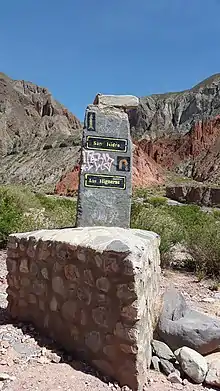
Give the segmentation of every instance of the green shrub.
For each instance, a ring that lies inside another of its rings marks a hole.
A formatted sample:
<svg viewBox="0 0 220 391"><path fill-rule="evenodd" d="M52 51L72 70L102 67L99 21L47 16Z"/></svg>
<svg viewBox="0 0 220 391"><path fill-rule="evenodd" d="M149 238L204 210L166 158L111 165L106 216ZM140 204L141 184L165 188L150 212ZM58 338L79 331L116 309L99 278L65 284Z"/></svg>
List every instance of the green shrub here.
<svg viewBox="0 0 220 391"><path fill-rule="evenodd" d="M195 271L201 275L210 275L220 277L220 221L218 213L204 213L198 206L192 205L178 206L160 205L153 207L149 204L140 204L134 202L132 206L132 227L154 231L160 235L161 239L161 256L162 266L167 265L167 254L171 246L177 243L183 243L195 261Z"/></svg>
<svg viewBox="0 0 220 391"><path fill-rule="evenodd" d="M162 205L166 205L167 203L167 199L165 197L161 197L157 196L159 197L154 196L154 197L147 198L149 199L146 201L155 207L162 206Z"/></svg>
<svg viewBox="0 0 220 391"><path fill-rule="evenodd" d="M8 235L13 232L19 230L19 227L22 221L22 212L18 209L13 196L12 195L7 193L7 191L1 191L0 194L0 248L5 246L7 242Z"/></svg>
<svg viewBox="0 0 220 391"><path fill-rule="evenodd" d="M4 247L7 242L8 235L15 232L27 232L39 229L49 229L66 227L75 225L76 207L76 202L71 199L62 199L58 197L50 197L40 194L34 194L28 187L22 186L0 186L0 247Z"/></svg>

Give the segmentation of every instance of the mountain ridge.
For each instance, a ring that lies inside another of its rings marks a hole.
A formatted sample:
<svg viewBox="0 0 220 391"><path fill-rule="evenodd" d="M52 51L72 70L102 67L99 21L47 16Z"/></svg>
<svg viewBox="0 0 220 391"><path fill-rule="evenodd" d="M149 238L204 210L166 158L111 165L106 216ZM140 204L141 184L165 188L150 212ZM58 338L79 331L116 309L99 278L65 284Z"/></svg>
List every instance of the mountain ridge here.
<svg viewBox="0 0 220 391"><path fill-rule="evenodd" d="M165 168L200 181L220 182L220 125L220 74L215 74L204 80L188 90L141 97L139 107L128 112L131 128L131 133L136 146L134 183L138 186L146 186L152 183L161 183L161 173ZM53 186L61 179L65 182L65 175L74 171L79 161L81 139L82 123L68 110L53 97L47 88L22 80L14 80L0 72L0 155L1 159L0 178L1 183L25 183L35 185L49 184ZM76 178L76 174L68 176Z"/></svg>

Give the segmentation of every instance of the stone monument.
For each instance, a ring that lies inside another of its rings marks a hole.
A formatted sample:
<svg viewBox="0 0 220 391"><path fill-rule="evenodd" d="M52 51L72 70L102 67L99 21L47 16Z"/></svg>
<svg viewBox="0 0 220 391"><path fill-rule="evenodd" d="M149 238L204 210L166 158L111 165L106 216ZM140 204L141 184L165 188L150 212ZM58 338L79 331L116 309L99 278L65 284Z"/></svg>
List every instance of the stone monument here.
<svg viewBox="0 0 220 391"><path fill-rule="evenodd" d="M104 95L98 94L93 104L87 107L85 115L82 143L80 179L78 199L77 218L77 227L102 226L110 226L130 228L130 218L132 187L132 143L130 135L130 126L126 109L137 107L139 103L139 98L132 96L120 96Z"/></svg>

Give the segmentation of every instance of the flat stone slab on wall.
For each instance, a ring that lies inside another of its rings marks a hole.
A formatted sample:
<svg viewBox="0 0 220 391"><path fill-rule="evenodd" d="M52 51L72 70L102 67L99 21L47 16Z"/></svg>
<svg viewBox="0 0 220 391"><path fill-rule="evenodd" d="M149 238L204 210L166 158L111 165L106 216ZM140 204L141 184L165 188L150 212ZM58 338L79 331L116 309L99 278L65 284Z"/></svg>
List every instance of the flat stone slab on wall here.
<svg viewBox="0 0 220 391"><path fill-rule="evenodd" d="M151 232L119 228L91 227L56 230L38 231L30 233L11 235L9 239L7 257L8 279L8 308L12 316L22 321L31 321L47 335L53 338L69 351L73 351L83 359L99 369L103 373L112 377L122 385L128 385L134 390L141 390L146 378L146 374L151 362L151 342L156 314L156 302L159 290L160 263L159 252L159 236Z"/></svg>

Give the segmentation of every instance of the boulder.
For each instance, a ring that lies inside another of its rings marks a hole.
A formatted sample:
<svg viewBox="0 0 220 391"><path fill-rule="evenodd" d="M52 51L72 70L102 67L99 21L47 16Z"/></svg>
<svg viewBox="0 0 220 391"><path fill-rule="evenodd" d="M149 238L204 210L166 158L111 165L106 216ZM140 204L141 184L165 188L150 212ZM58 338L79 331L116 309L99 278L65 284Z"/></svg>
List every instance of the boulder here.
<svg viewBox="0 0 220 391"><path fill-rule="evenodd" d="M168 376L170 373L175 372L175 368L173 364L169 361L165 359L162 359L161 357L160 362L161 366L164 373Z"/></svg>
<svg viewBox="0 0 220 391"><path fill-rule="evenodd" d="M182 380L178 373L174 372L173 372L169 374L167 379L172 383L175 384L182 384Z"/></svg>
<svg viewBox="0 0 220 391"><path fill-rule="evenodd" d="M200 384L204 381L208 370L208 365L206 359L200 354L194 350L184 346L176 352L177 356L178 357L176 357L180 364L182 369L189 377L191 379L196 383Z"/></svg>
<svg viewBox="0 0 220 391"><path fill-rule="evenodd" d="M138 106L139 104L139 98L135 96L129 95L109 95L97 94L95 98L94 103L96 105L110 106L128 108L133 108Z"/></svg>
<svg viewBox="0 0 220 391"><path fill-rule="evenodd" d="M172 351L164 342L156 340L153 340L151 344L152 344L153 353L159 357L170 361L174 360L175 362L175 357Z"/></svg>
<svg viewBox="0 0 220 391"><path fill-rule="evenodd" d="M155 356L152 356L152 358L151 363L154 370L160 372L160 368L159 365L160 361L159 357Z"/></svg>
<svg viewBox="0 0 220 391"><path fill-rule="evenodd" d="M220 352L218 352L209 355L205 357L208 365L208 371L205 380L206 383L212 386L219 387L220 387Z"/></svg>
<svg viewBox="0 0 220 391"><path fill-rule="evenodd" d="M183 295L173 288L164 293L163 303L163 307L157 327L156 333L173 351L184 346L191 348L202 354L207 354L216 350L220 344L220 321L216 318L209 317L209 316L191 309L187 304Z"/></svg>

